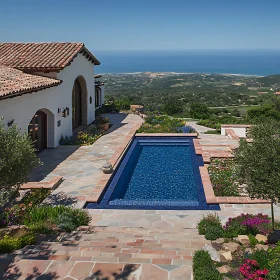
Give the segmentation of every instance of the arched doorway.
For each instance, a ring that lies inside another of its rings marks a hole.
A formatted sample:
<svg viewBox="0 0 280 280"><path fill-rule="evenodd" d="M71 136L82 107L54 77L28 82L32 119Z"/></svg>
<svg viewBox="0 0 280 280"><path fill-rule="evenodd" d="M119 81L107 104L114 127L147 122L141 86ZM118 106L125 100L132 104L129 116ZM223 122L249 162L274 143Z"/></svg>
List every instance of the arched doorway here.
<svg viewBox="0 0 280 280"><path fill-rule="evenodd" d="M39 151L41 151L47 148L47 115L44 111L38 110L33 117L30 122L28 126L28 133L34 143L35 148Z"/></svg>
<svg viewBox="0 0 280 280"><path fill-rule="evenodd" d="M72 125L73 129L75 129L82 124L82 95L80 82L77 78L74 83L72 95Z"/></svg>
<svg viewBox="0 0 280 280"><path fill-rule="evenodd" d="M87 125L87 110L88 104L87 95L87 88L85 79L81 76L78 76L75 81L72 92L72 128L73 130L80 126L81 125Z"/></svg>

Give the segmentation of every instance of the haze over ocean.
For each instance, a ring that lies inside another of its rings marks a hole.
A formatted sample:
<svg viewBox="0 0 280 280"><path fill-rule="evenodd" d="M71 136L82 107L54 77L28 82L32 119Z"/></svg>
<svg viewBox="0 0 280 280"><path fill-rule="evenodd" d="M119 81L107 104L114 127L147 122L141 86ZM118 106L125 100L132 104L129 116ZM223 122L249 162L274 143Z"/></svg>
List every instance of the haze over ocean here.
<svg viewBox="0 0 280 280"><path fill-rule="evenodd" d="M253 50L239 51L235 50L231 51L227 50L211 50L209 51L201 50L199 51L95 51L94 54L101 62L100 66L95 67L95 73L123 73L146 72L167 72L190 73L200 73L237 74L264 76L276 74L280 74L280 50Z"/></svg>

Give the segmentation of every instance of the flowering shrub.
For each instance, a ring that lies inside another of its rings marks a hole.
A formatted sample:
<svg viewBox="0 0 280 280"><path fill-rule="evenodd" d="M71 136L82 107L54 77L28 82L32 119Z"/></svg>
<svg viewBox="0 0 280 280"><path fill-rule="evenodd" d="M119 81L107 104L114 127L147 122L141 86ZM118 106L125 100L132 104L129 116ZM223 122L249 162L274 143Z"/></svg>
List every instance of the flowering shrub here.
<svg viewBox="0 0 280 280"><path fill-rule="evenodd" d="M185 133L195 133L196 131L192 126L186 125L184 127L183 125L182 132Z"/></svg>
<svg viewBox="0 0 280 280"><path fill-rule="evenodd" d="M104 134L104 131L103 131L99 129L98 129L93 128L82 131L80 131L77 135L71 136L70 137L66 136L65 137L62 135L60 140L59 143L61 145L91 145Z"/></svg>
<svg viewBox="0 0 280 280"><path fill-rule="evenodd" d="M233 218L229 218L224 227L226 237L235 237L240 234L251 234L255 235L259 233L262 234L267 234L271 232L271 221L269 217L268 216L261 213L255 215L242 213L240 216Z"/></svg>
<svg viewBox="0 0 280 280"><path fill-rule="evenodd" d="M238 191L237 184L235 183L237 179L237 176L234 170L233 163L233 161L229 159L216 159L208 166L208 170L213 189L216 196L237 196L239 195Z"/></svg>
<svg viewBox="0 0 280 280"><path fill-rule="evenodd" d="M264 268L265 269L260 269L260 267L257 261L256 260L252 260L246 259L243 263L239 269L240 272L243 276L245 280L251 279L254 280L262 280L269 279L265 276L267 276L269 272L268 269Z"/></svg>

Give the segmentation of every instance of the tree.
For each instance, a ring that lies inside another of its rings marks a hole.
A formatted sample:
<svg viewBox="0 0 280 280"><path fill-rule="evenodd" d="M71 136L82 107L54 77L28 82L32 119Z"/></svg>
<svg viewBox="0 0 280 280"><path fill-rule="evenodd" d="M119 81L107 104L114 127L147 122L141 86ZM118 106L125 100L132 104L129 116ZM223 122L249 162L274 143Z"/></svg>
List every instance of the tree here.
<svg viewBox="0 0 280 280"><path fill-rule="evenodd" d="M164 106L164 110L168 115L172 115L180 113L183 111L183 106L182 101L181 101L177 99L168 99L165 104Z"/></svg>
<svg viewBox="0 0 280 280"><path fill-rule="evenodd" d="M40 163L40 161L35 153L35 149L32 142L30 138L26 133L22 133L20 129L14 124L6 129L2 119L0 119L0 186L0 190L1 198L4 199L12 191L17 193L20 187L23 183L27 182L28 175L36 165Z"/></svg>
<svg viewBox="0 0 280 280"><path fill-rule="evenodd" d="M277 122L270 120L254 126L250 129L249 136L253 140L251 143L244 140L240 140L240 145L235 154L236 160L236 166L240 177L247 186L248 195L252 198L270 200L271 203L272 226L274 230L274 216L273 205L280 197L280 128Z"/></svg>
<svg viewBox="0 0 280 280"><path fill-rule="evenodd" d="M209 118L211 113L210 114L210 109L205 104L201 103L197 103L195 102L190 104L190 114L192 118L199 119L205 119Z"/></svg>

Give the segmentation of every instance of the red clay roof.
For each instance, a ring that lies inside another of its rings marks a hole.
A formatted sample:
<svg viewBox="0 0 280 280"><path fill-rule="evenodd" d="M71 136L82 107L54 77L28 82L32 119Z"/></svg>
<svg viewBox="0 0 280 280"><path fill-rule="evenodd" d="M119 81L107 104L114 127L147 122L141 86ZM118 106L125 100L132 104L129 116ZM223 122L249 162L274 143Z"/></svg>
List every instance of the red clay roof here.
<svg viewBox="0 0 280 280"><path fill-rule="evenodd" d="M8 67L9 66L0 65L0 100L3 99L37 91L43 89L59 85L62 81L46 77L36 75L28 74L14 68Z"/></svg>
<svg viewBox="0 0 280 280"><path fill-rule="evenodd" d="M71 63L78 53L82 53L87 59L96 65L100 65L100 63L85 47L83 43L0 43L0 63L8 66L16 68L22 70L53 71L57 71L61 70L67 66L71 64Z"/></svg>

